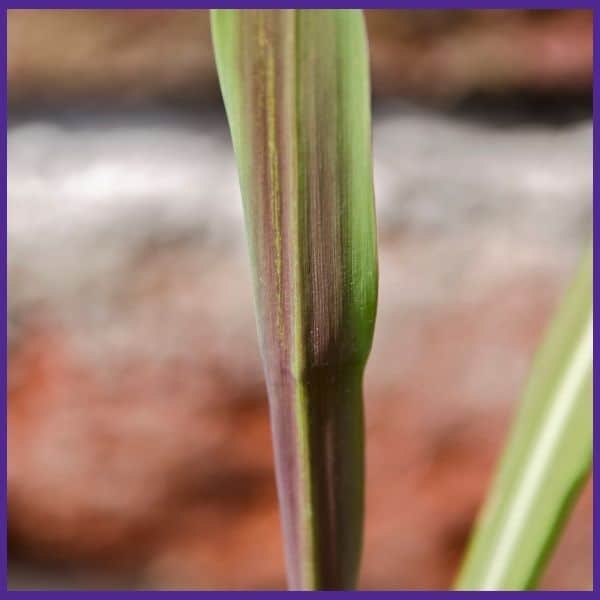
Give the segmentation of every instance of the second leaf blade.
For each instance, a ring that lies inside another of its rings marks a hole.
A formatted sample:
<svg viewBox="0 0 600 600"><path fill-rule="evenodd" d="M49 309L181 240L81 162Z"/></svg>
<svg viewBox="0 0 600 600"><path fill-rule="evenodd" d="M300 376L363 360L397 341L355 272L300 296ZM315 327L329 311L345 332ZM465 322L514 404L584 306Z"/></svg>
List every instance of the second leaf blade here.
<svg viewBox="0 0 600 600"><path fill-rule="evenodd" d="M590 470L592 451L592 254L590 249L548 332L534 363L531 375L497 475L480 517L457 583L457 589L482 590L524 590L534 587L577 495Z"/></svg>

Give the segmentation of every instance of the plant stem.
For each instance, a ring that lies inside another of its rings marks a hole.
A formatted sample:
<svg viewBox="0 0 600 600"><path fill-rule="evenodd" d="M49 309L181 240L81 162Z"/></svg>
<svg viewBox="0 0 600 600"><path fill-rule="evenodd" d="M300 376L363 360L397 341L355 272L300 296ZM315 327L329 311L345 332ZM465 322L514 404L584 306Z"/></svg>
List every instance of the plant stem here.
<svg viewBox="0 0 600 600"><path fill-rule="evenodd" d="M365 29L361 11L341 10L212 10L212 32L218 71L238 165L253 274L257 322L270 406L278 491L285 541L289 588L294 589L352 589L356 584L362 539L364 454L362 400L362 377L372 340L377 297L377 262L372 173L368 57Z"/></svg>

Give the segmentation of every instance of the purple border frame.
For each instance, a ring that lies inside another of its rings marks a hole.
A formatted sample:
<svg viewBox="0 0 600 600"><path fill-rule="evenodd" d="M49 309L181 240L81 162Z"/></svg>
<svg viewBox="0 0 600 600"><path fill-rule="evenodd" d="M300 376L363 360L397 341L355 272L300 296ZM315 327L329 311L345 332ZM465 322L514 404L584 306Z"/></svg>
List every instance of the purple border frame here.
<svg viewBox="0 0 600 600"><path fill-rule="evenodd" d="M363 0L329 0L322 2L315 0L288 1L259 0L254 2L247 0L230 0L211 2L199 0L140 0L136 2L127 2L123 0L107 0L103 2L99 0L26 0L22 2L15 0L4 0L0 3L3 9L83 9L87 8L106 9L112 8L121 9L178 9L243 8L353 8L376 9L380 8L413 9L509 9L513 8L528 9L594 9L599 4L598 0L577 0L573 3L566 0L531 0L527 1L513 0L496 1L480 0L409 0L403 2L396 0L376 0L371 2Z"/></svg>
<svg viewBox="0 0 600 600"><path fill-rule="evenodd" d="M245 0L213 2L186 0L142 0L138 2L85 0L0 0L1 13L0 28L2 68L5 74L1 92L1 106L4 113L3 125L5 133L1 148L0 160L4 183L7 177L7 9L77 9L94 8L99 9L118 8L125 9L246 8L383 8L416 9L594 9L593 48L593 220L594 234L600 213L596 210L600 189L598 181L600 153L600 119L595 111L600 97L600 1L582 0L573 3L563 0L495 1L457 0L410 0L402 3L397 0L331 0L324 2L305 0L298 2L249 1ZM1 228L5 237L0 247L0 260L2 271L2 293L0 299L2 309L1 336L5 341L0 347L3 412L1 467L2 466L0 519L5 537L7 532L7 463L6 459L7 437L6 423L7 381L7 303L8 286L7 275L7 202L5 185L3 189L4 201L0 210ZM593 579L593 591L565 592L571 594L593 594L600 591L599 541L597 514L600 504L597 474L599 444L594 436L594 472ZM7 591L7 544L3 543L0 552L0 593L25 595L46 594L48 598L62 598L66 591ZM96 598L109 594L114 598L131 598L131 594L144 595L161 593L164 597L173 597L182 592L170 591L158 592L146 591L71 591L69 595L90 595ZM483 594L487 592L399 591L358 592L362 594L401 594L405 597L453 594L455 598L465 594ZM594 345L600 336L600 324L597 318L597 301L600 282L600 264L594 260ZM247 598L258 598L265 594L286 594L284 591L263 592L204 591L195 593L206 595L220 595L245 594ZM598 430L600 422L596 391L599 383L600 371L594 364L594 431ZM308 593L330 597L354 592L293 592ZM545 591L541 592L517 592L544 596L562 592ZM594 235L593 247L596 255L600 245L600 240ZM500 599L514 592L492 592Z"/></svg>

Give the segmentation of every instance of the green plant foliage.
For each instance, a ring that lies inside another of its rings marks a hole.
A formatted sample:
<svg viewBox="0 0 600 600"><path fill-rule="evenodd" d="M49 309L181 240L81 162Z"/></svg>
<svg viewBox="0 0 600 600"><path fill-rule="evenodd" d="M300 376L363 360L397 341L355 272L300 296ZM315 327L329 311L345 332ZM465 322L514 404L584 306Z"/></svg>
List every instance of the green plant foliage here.
<svg viewBox="0 0 600 600"><path fill-rule="evenodd" d="M571 288L566 296L535 360L530 378L497 475L482 512L456 585L457 589L484 590L523 590L533 588L547 560L571 507L590 471L592 450L592 254L590 249Z"/></svg>
<svg viewBox="0 0 600 600"><path fill-rule="evenodd" d="M270 404L280 504L286 547L289 586L293 589L349 589L355 585L361 549L363 510L363 431L362 376L371 345L377 300L377 259L372 174L368 56L364 23L360 10L214 10L211 19L217 67L238 165L253 274L257 323Z"/></svg>

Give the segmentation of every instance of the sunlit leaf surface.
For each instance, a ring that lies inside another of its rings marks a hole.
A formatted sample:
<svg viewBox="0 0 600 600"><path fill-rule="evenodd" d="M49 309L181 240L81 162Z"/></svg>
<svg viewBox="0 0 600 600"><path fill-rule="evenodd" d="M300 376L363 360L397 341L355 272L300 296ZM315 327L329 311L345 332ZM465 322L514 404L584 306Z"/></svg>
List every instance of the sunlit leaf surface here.
<svg viewBox="0 0 600 600"><path fill-rule="evenodd" d="M524 590L534 587L581 487L590 471L592 454L592 255L590 250L550 329L536 358L523 400L497 475L482 512L456 586L460 589L483 590Z"/></svg>

